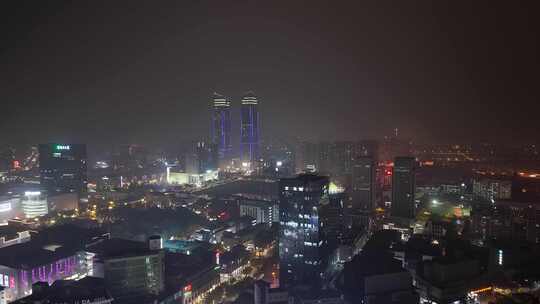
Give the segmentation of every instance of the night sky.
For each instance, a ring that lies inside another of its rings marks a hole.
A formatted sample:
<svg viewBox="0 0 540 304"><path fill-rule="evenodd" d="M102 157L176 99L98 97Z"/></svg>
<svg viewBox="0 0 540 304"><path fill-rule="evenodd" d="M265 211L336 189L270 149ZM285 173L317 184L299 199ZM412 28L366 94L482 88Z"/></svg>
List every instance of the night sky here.
<svg viewBox="0 0 540 304"><path fill-rule="evenodd" d="M263 138L298 137L310 139L355 139L384 136L397 126L405 136L424 141L537 140L539 104L538 15L531 2L496 1L326 1L184 1L14 1L14 5L1 4L0 93L1 110L0 144L57 141L96 143L167 143L209 135L211 94L216 91L231 97L236 111L243 91L254 90L260 100Z"/></svg>

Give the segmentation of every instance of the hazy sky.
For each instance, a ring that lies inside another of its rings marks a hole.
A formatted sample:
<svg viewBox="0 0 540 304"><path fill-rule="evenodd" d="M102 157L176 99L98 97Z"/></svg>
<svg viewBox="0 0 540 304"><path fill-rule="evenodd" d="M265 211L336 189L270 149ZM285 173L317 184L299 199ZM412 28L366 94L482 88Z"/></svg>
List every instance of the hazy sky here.
<svg viewBox="0 0 540 304"><path fill-rule="evenodd" d="M259 94L263 137L298 136L316 139L351 139L387 135L396 126L404 135L423 140L538 140L539 86L538 42L540 23L530 2L462 1L188 1L179 1L21 1L9 7L2 1L0 16L3 20L0 56L0 143L58 141L98 143L169 142L209 135L211 94L216 91L231 97L236 111L243 91L252 90ZM240 131L236 124L232 132Z"/></svg>

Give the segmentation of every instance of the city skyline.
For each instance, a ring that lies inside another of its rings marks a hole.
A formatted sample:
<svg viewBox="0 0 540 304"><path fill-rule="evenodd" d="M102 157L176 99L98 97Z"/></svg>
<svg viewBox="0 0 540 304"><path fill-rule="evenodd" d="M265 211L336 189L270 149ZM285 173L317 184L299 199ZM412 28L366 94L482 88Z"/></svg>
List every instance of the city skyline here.
<svg viewBox="0 0 540 304"><path fill-rule="evenodd" d="M313 1L308 8L300 3L283 6L277 2L260 9L254 4L217 4L203 1L196 4L167 3L162 6L132 2L124 8L113 4L89 5L61 1L54 3L3 5L6 23L0 56L3 110L9 115L0 122L1 138L4 143L64 142L163 143L208 135L208 122L207 96L215 91L230 95L232 100L240 100L242 91L252 89L265 99L259 110L265 119L265 137L271 138L285 134L314 140L376 138L391 134L396 126L404 137L428 141L523 141L536 138L534 113L538 111L536 82L538 39L534 32L537 22L528 8L491 3L489 9L478 3L391 3L372 4L343 2L331 7ZM95 134L108 134L106 139L97 139Z"/></svg>
<svg viewBox="0 0 540 304"><path fill-rule="evenodd" d="M0 2L0 133L0 304L58 303L73 304L471 304L540 303L540 143L536 114L540 112L538 83L540 20L529 3L462 1L244 1L57 1Z"/></svg>

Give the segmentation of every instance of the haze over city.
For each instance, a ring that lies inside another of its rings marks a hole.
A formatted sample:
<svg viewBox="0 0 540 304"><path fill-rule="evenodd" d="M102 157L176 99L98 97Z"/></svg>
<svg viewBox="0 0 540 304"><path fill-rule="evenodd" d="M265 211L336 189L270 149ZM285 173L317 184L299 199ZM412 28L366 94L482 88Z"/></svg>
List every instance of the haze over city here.
<svg viewBox="0 0 540 304"><path fill-rule="evenodd" d="M540 143L538 135L538 41L540 24L533 3L484 1L132 1L6 1L0 4L0 114L0 304L536 304L540 303Z"/></svg>
<svg viewBox="0 0 540 304"><path fill-rule="evenodd" d="M265 138L286 136L325 140L334 138L353 139L390 135L397 126L406 137L422 141L523 141L527 138L537 138L534 113L538 111L537 71L538 67L538 21L527 5L511 6L501 2L399 2L393 1L359 2L341 1L337 3L306 1L264 3L243 1L220 3L213 1L184 2L166 1L159 4L141 1L76 3L66 1L38 2L2 3L3 35L0 60L4 119L0 123L0 138L7 143L29 143L35 140L104 143L159 143L204 136L208 133L209 96L215 91L230 96L237 105L243 93L251 89L260 96Z"/></svg>

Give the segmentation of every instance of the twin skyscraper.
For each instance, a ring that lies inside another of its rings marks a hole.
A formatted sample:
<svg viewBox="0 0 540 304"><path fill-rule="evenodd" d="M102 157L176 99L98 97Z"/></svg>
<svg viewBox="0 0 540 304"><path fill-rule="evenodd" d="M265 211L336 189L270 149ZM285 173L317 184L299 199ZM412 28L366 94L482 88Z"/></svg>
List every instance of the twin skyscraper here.
<svg viewBox="0 0 540 304"><path fill-rule="evenodd" d="M260 139L259 135L260 129L260 122L257 97L253 92L249 91L243 95L241 100L240 117L240 140L239 151L233 150L232 137L231 108L231 100L225 96L217 93L213 94L213 109L211 135L212 142L217 146L220 160L230 160L239 157L242 167L247 170L253 170L259 159L259 147Z"/></svg>

